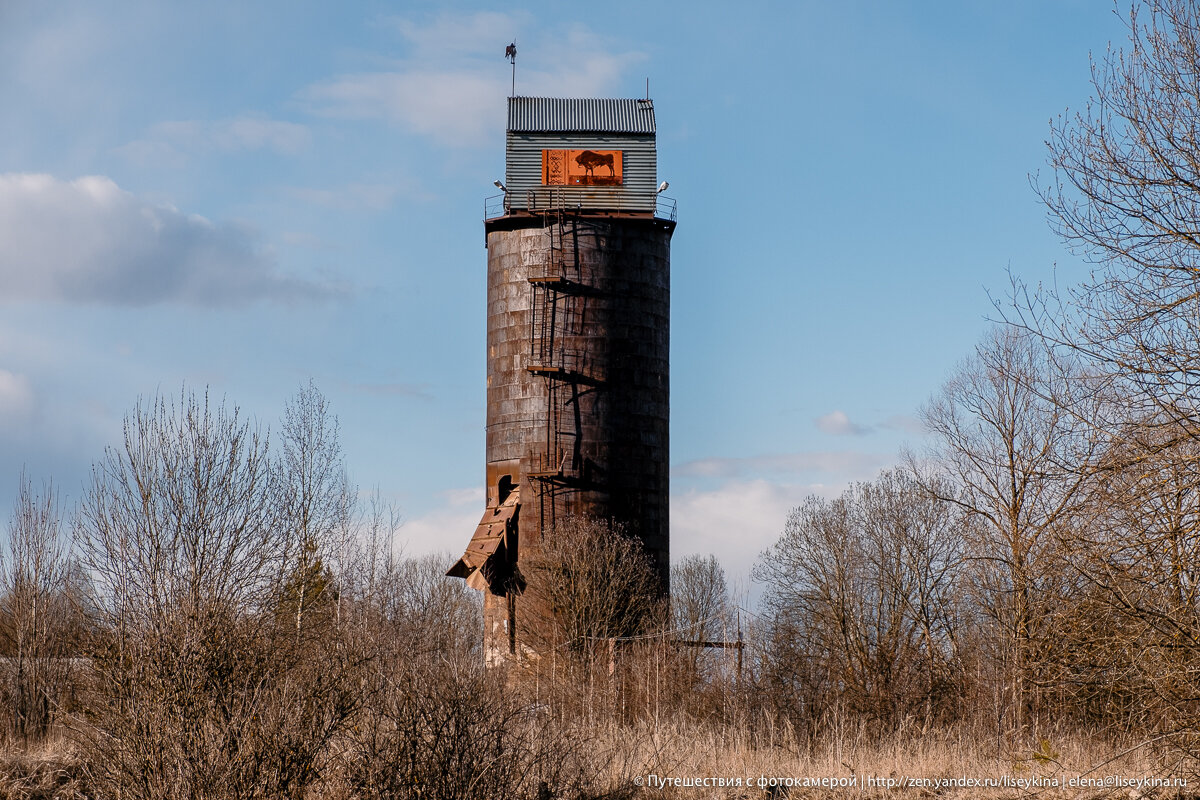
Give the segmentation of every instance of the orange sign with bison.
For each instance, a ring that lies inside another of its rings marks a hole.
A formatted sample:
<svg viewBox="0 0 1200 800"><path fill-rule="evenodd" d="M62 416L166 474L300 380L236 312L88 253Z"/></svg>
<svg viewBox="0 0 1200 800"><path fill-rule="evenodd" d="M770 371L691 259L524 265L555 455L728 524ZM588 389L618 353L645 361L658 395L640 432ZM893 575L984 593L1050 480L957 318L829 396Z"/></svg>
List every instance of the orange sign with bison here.
<svg viewBox="0 0 1200 800"><path fill-rule="evenodd" d="M614 186L622 184L622 152L605 150L542 150L542 184L549 186Z"/></svg>

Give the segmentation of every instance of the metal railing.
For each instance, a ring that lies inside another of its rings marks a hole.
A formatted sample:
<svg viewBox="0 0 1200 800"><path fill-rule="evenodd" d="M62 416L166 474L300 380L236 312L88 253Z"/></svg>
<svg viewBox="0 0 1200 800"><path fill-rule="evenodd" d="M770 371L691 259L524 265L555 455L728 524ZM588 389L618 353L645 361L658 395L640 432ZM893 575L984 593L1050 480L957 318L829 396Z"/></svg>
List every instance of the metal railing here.
<svg viewBox="0 0 1200 800"><path fill-rule="evenodd" d="M503 216L507 214L509 210L508 192L486 197L484 203L484 219L487 220Z"/></svg>
<svg viewBox="0 0 1200 800"><path fill-rule="evenodd" d="M655 207L655 218L667 219L673 222L677 221L677 203L675 199L660 194L656 194Z"/></svg>
<svg viewBox="0 0 1200 800"><path fill-rule="evenodd" d="M562 375L564 380L577 380L596 381L603 377L594 366L594 359L584 353L565 349L560 344L556 346L552 336L535 334L531 339L531 349L527 367L531 371L544 372L552 370Z"/></svg>
<svg viewBox="0 0 1200 800"><path fill-rule="evenodd" d="M589 197L587 206L583 206L583 199L577 190L563 190L553 186L526 190L524 210L534 214L549 211L580 211L589 210L621 212L625 211L644 212L653 209L655 218L677 222L677 200L655 193L614 192L602 198ZM506 192L484 198L484 219L488 220L508 215L512 211L511 194Z"/></svg>
<svg viewBox="0 0 1200 800"><path fill-rule="evenodd" d="M540 477L561 476L569 472L571 468L570 457L571 451L564 447L547 446L531 448L527 453L525 465L528 474L532 473Z"/></svg>

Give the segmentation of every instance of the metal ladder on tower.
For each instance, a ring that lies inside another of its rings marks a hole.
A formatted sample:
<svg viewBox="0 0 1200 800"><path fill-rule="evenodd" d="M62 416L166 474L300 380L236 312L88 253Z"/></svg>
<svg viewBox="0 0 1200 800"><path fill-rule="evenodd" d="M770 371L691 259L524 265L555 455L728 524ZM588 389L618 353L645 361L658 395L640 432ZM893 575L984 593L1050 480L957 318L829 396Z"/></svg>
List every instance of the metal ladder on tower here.
<svg viewBox="0 0 1200 800"><path fill-rule="evenodd" d="M549 241L541 272L528 278L531 290L531 348L527 370L542 378L546 403L543 435L539 446L530 449L526 475L537 483L543 530L554 524L557 516L556 496L567 486L574 470L573 458L577 437L575 409L567 407L574 404L583 365L578 354L567 351L567 336L580 334L581 299L578 292L580 275L578 242L579 218L569 211L559 208L543 212L543 222Z"/></svg>

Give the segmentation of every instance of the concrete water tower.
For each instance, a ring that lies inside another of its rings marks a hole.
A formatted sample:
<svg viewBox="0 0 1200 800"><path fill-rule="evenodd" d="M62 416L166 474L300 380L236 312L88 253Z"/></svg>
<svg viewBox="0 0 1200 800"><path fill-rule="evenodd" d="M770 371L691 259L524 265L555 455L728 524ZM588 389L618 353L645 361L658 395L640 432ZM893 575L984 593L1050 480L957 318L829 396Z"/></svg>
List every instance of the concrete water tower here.
<svg viewBox="0 0 1200 800"><path fill-rule="evenodd" d="M668 501L670 242L676 223L674 204L662 197L658 182L654 104L648 99L567 99L512 97L508 101L504 192L484 205L487 261L487 329L486 510L462 558L448 572L484 592L485 651L490 664L522 651L521 554L535 548L566 515L586 515L622 523L654 559L665 596L669 571Z"/></svg>

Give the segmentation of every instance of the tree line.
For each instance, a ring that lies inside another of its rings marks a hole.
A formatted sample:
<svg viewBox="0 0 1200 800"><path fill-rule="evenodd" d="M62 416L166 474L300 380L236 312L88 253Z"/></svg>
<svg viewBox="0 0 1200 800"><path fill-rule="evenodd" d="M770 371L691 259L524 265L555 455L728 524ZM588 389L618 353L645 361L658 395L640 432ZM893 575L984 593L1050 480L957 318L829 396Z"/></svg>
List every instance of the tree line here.
<svg viewBox="0 0 1200 800"><path fill-rule="evenodd" d="M759 563L756 574L765 582L769 657L762 665L787 713L818 731L835 708L884 731L912 721L923 727L973 719L1003 743L1070 726L1151 743L1194 767L1200 729L1200 513L1200 15L1194 0L1153 0L1132 5L1128 18L1129 44L1093 62L1093 100L1081 111L1054 119L1047 144L1053 175L1035 184L1055 229L1093 271L1066 290L1014 282L994 327L921 411L930 444L924 451L906 453L902 467L831 501L813 497L790 515L784 535Z"/></svg>

